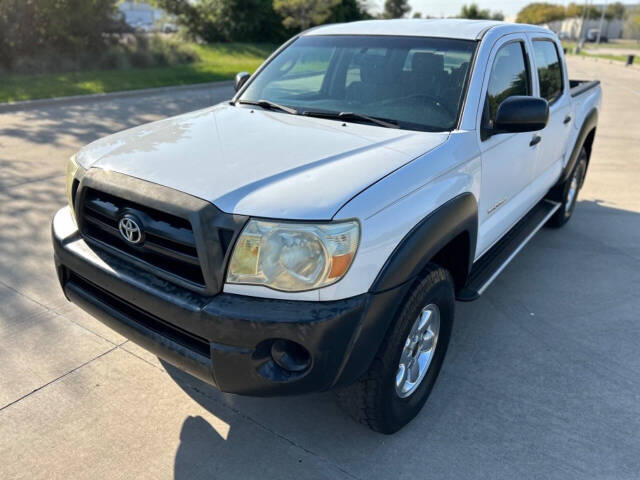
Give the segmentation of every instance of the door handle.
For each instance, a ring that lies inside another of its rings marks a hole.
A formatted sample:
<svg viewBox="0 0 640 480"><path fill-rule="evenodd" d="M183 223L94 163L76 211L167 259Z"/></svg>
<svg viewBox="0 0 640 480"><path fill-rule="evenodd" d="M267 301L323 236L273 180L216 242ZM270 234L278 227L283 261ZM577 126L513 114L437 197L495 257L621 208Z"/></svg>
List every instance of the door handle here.
<svg viewBox="0 0 640 480"><path fill-rule="evenodd" d="M534 146L539 143L542 139L542 137L538 135L534 135L529 145L532 146Z"/></svg>
<svg viewBox="0 0 640 480"><path fill-rule="evenodd" d="M572 117L568 115L569 116L566 116L563 122L565 124L569 123L570 122Z"/></svg>

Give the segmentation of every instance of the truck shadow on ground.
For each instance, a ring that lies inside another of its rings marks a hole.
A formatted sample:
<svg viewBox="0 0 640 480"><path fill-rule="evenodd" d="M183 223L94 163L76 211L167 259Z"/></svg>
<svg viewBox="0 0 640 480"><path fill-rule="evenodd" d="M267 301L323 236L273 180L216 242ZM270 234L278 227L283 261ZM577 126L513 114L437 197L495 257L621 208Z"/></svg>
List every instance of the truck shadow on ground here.
<svg viewBox="0 0 640 480"><path fill-rule="evenodd" d="M596 201L581 201L571 222L561 230L543 229L491 286L478 302L458 303L453 337L441 375L425 408L411 424L391 437L379 435L357 424L340 411L330 393L280 398L250 398L225 394L163 362L166 371L188 396L229 426L224 435L202 417L189 417L184 421L175 460L175 478L191 478L210 475L234 459L249 454L246 449L265 449L256 453L255 463L275 448L271 442L285 442L307 462L310 456L330 468L342 466L361 479L361 473L373 473L364 466L376 458L375 478L394 478L403 474L419 474L419 461L404 465L405 471L385 470L398 465L397 454L409 443L421 439L412 455L429 455L432 471L448 472L452 478L470 476L469 465L501 471L503 477L523 474L517 467L537 458L551 456L565 461L546 462L548 475L604 472L606 458L616 457L616 472L633 472L640 464L630 453L637 447L634 435L618 435L613 443L608 432L628 432L640 429L640 417L629 402L630 395L640 395L640 359L635 354L640 337L637 315L640 303L635 287L640 283L640 213L613 208ZM272 441L249 442L247 429ZM597 456L578 439L587 439L601 450ZM457 451L467 460L452 463L450 451ZM585 422L584 418L598 418L599 422Z"/></svg>

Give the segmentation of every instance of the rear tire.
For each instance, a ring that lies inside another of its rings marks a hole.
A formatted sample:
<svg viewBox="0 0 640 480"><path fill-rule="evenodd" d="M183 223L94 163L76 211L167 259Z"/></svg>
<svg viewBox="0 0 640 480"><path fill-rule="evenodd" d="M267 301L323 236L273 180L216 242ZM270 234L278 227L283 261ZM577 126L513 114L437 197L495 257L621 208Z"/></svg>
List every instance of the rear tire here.
<svg viewBox="0 0 640 480"><path fill-rule="evenodd" d="M447 351L453 324L455 300L454 285L451 275L446 269L430 264L425 276L412 290L405 304L394 320L368 371L358 380L351 385L334 390L339 404L355 420L378 432L389 434L396 432L413 419L420 411L432 390Z"/></svg>
<svg viewBox="0 0 640 480"><path fill-rule="evenodd" d="M560 200L562 205L549 220L546 225L553 228L559 228L566 224L572 216L576 203L578 195L583 183L586 174L588 153L583 145L575 166L570 176L560 188L561 194Z"/></svg>

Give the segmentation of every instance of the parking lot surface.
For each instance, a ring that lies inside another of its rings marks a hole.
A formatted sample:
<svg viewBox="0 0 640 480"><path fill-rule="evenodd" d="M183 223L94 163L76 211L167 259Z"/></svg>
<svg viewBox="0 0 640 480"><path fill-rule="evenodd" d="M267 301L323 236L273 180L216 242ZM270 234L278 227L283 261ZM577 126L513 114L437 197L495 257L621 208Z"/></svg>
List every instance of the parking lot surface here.
<svg viewBox="0 0 640 480"><path fill-rule="evenodd" d="M257 399L226 395L166 365L68 303L60 291L53 266L49 224L52 215L64 202L64 164L80 146L107 134L156 119L200 108L231 97L230 86L27 109L0 115L0 478L123 478L312 479L493 478L631 479L640 477L640 99L640 69L570 57L570 78L603 80L604 101L589 172L572 221L562 230L543 229L476 303L459 304L453 338L441 375L424 410L407 428L392 436L381 436L354 423L339 410L330 393L288 398Z"/></svg>

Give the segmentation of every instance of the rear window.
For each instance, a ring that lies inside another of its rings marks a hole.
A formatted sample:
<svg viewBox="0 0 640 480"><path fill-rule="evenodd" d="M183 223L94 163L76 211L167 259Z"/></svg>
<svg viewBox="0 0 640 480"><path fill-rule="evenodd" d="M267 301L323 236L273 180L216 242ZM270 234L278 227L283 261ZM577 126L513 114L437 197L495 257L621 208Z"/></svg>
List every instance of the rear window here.
<svg viewBox="0 0 640 480"><path fill-rule="evenodd" d="M552 41L546 40L535 40L533 43L534 56L538 74L540 91L540 95L548 101L552 103L562 95L563 86L562 69L556 45Z"/></svg>

